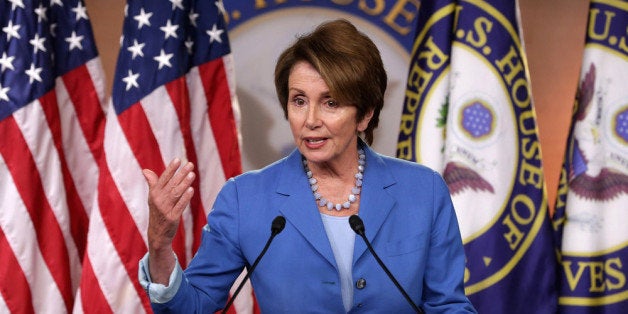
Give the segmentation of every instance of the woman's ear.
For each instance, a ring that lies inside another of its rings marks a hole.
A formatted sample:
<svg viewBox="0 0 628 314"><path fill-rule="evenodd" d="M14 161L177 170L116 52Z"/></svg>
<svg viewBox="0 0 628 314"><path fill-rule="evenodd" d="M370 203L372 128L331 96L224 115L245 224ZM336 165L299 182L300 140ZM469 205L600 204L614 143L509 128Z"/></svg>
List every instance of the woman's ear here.
<svg viewBox="0 0 628 314"><path fill-rule="evenodd" d="M358 132L364 132L367 128L371 119L372 119L374 112L374 110L369 110L371 111L368 111L361 121L358 122L357 129Z"/></svg>

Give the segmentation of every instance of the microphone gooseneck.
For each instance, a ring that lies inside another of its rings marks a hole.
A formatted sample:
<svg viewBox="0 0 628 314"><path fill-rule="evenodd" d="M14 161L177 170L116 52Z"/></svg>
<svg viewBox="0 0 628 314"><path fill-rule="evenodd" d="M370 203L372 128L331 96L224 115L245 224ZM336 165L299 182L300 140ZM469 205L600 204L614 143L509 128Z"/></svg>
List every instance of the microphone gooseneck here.
<svg viewBox="0 0 628 314"><path fill-rule="evenodd" d="M284 228L286 223L286 219L282 216L278 216L272 221L271 228L271 236L274 236L280 233Z"/></svg>
<svg viewBox="0 0 628 314"><path fill-rule="evenodd" d="M349 223L352 230L362 238L366 244L369 250L378 263L385 272L407 301L415 311L417 313L424 313L422 309L417 306L412 300L406 292L401 286L396 279L381 260L372 247L365 234L365 229L364 224L361 218L357 215L353 215L349 217Z"/></svg>
<svg viewBox="0 0 628 314"><path fill-rule="evenodd" d="M221 313L225 314L233 303L235 299L254 270L264 254L265 254L275 236L281 232L282 232L285 226L286 222L285 218L282 216L276 216L271 224L271 234L265 245L263 249L254 262L238 286L236 290L229 301L224 308Z"/></svg>

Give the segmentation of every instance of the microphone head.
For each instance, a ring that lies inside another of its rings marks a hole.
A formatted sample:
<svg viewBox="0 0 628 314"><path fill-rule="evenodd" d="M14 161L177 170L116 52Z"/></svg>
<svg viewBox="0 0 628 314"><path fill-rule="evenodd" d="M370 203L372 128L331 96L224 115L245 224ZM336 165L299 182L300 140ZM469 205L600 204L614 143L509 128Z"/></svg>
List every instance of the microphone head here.
<svg viewBox="0 0 628 314"><path fill-rule="evenodd" d="M272 222L271 227L271 233L272 235L276 235L278 234L284 229L286 221L284 217L282 216L276 216Z"/></svg>
<svg viewBox="0 0 628 314"><path fill-rule="evenodd" d="M350 226L354 232L359 235L364 235L365 231L365 228L363 222L360 217L356 215L353 215L349 217L349 222Z"/></svg>

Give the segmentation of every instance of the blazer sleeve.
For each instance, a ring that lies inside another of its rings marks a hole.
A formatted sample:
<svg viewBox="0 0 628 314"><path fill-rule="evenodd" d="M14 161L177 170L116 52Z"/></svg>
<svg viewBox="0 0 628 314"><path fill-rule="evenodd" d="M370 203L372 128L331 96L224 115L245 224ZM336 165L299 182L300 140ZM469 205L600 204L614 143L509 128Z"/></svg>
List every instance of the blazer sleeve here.
<svg viewBox="0 0 628 314"><path fill-rule="evenodd" d="M433 176L433 198L434 202L433 211L433 228L431 234L424 281L424 307L427 313L477 313L465 294L463 281L465 268L465 255L458 223L448 188L440 175L434 171Z"/></svg>
<svg viewBox="0 0 628 314"><path fill-rule="evenodd" d="M158 304L153 302L151 305L155 313L212 313L224 307L227 301L229 289L244 268L245 262L239 247L238 224L239 209L238 205L237 188L234 180L229 180L222 189L217 197L211 212L208 217L208 224L203 228L200 247L189 265L184 272L180 287L173 298L169 302Z"/></svg>

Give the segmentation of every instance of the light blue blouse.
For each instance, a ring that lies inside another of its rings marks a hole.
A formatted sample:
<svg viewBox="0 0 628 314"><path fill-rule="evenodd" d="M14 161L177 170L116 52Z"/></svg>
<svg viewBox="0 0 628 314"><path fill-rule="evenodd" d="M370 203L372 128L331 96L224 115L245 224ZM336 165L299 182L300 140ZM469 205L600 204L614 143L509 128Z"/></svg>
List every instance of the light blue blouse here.
<svg viewBox="0 0 628 314"><path fill-rule="evenodd" d="M340 277L341 289L341 293L344 307L347 312L352 308L353 299L352 270L352 266L355 238L355 232L351 229L348 221L349 217L339 217L327 215L321 213L322 220L336 261Z"/></svg>

